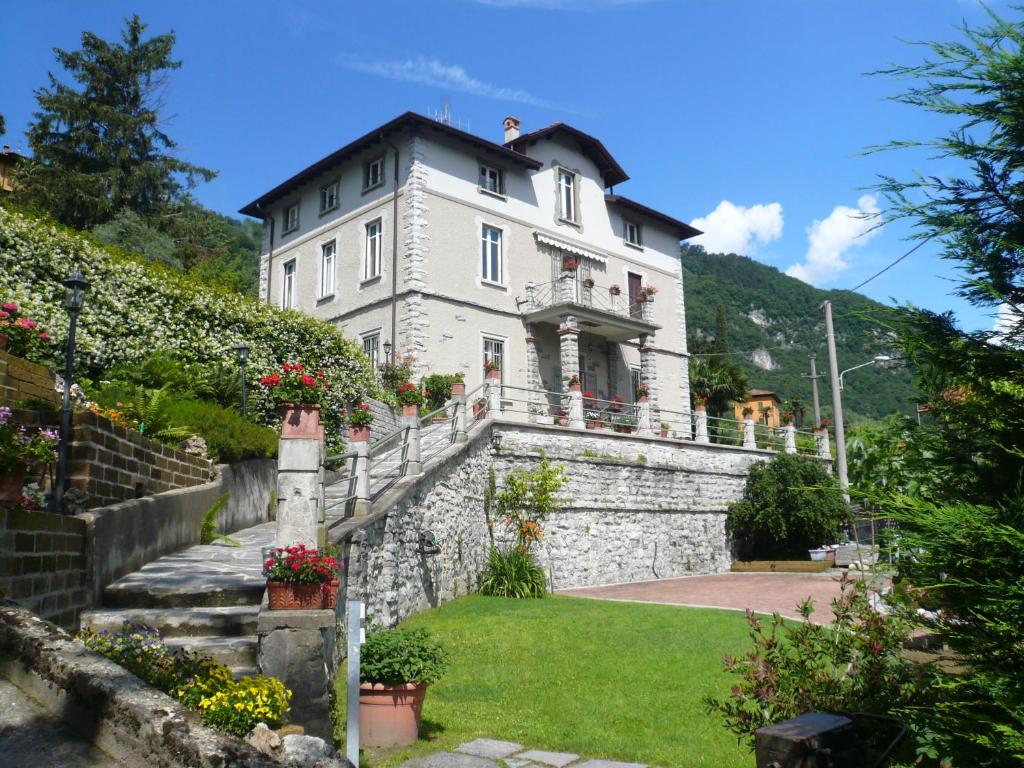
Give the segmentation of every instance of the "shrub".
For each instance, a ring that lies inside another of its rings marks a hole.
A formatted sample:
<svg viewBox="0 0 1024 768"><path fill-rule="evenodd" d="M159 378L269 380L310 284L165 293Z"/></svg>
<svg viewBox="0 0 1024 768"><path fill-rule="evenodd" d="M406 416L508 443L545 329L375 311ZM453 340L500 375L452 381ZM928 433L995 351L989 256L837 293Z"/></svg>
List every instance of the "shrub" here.
<svg viewBox="0 0 1024 768"><path fill-rule="evenodd" d="M835 478L827 472L824 463L815 458L781 453L768 462L757 462L750 469L742 500L730 505L726 527L733 540L738 555L741 559L799 557L806 560L807 550L835 540L838 535L840 525L847 515L847 509Z"/></svg>
<svg viewBox="0 0 1024 768"><path fill-rule="evenodd" d="M24 309L15 302L8 301L0 305L0 333L7 338L6 349L12 355L34 361L46 361L49 357L51 338L48 332L40 328L37 321L25 314Z"/></svg>
<svg viewBox="0 0 1024 768"><path fill-rule="evenodd" d="M479 581L479 590L481 594L501 597L522 599L544 597L547 592L546 576L527 547L516 545L507 552L503 552L496 547L491 547L487 563Z"/></svg>
<svg viewBox="0 0 1024 768"><path fill-rule="evenodd" d="M394 392L403 384L409 381L412 372L411 363L403 359L396 362L387 363L380 367L380 379L382 388L388 392Z"/></svg>
<svg viewBox="0 0 1024 768"><path fill-rule="evenodd" d="M425 400L423 392L414 384L407 382L398 387L396 391L397 398L400 404L405 405L413 405L422 406Z"/></svg>
<svg viewBox="0 0 1024 768"><path fill-rule="evenodd" d="M201 436L206 441L209 455L216 463L233 463L250 459L272 458L276 456L278 435L275 430L251 422L232 409L187 397L172 397L167 406L167 411L172 423L188 426L191 431Z"/></svg>
<svg viewBox="0 0 1024 768"><path fill-rule="evenodd" d="M262 377L259 382L276 406L303 404L320 404L326 391L328 383L322 370L308 372L301 363L291 364L285 362L280 371Z"/></svg>
<svg viewBox="0 0 1024 768"><path fill-rule="evenodd" d="M243 738L260 722L276 725L288 708L291 693L278 679L268 676L247 676L200 700L198 705L204 724Z"/></svg>
<svg viewBox="0 0 1024 768"><path fill-rule="evenodd" d="M391 629L368 633L360 652L360 682L388 685L399 685L408 683L429 684L437 681L445 672L448 662L448 655L438 641L425 628Z"/></svg>
<svg viewBox="0 0 1024 768"><path fill-rule="evenodd" d="M364 403L357 403L351 410L347 418L347 424L351 427L356 428L367 427L371 425L373 421L373 416L368 405Z"/></svg>
<svg viewBox="0 0 1024 768"><path fill-rule="evenodd" d="M464 375L460 374L433 374L423 377L421 384L425 392L429 392L428 403L431 411L437 410L443 407L451 397L453 383L464 381Z"/></svg>

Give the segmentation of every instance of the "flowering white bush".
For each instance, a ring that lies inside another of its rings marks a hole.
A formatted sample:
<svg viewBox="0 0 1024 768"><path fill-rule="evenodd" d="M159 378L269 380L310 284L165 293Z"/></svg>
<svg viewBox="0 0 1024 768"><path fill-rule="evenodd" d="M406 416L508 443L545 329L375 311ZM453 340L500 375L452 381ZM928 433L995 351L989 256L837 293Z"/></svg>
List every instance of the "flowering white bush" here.
<svg viewBox="0 0 1024 768"><path fill-rule="evenodd" d="M68 319L62 304L64 291L61 281L77 266L92 285L77 330L78 370L94 378L115 365L140 363L156 350L173 350L187 362L234 359L234 349L242 340L249 345L251 382L287 363L299 362L312 370L323 370L330 384L323 401L329 432L340 435L344 406L374 390L371 366L360 348L331 325L293 311L282 311L236 293L199 282L182 273L141 260L55 224L0 206L0 298L20 304L49 331L55 342L49 347L50 363L56 370L66 342ZM250 410L262 414L267 424L276 422L272 403L258 387L250 390Z"/></svg>

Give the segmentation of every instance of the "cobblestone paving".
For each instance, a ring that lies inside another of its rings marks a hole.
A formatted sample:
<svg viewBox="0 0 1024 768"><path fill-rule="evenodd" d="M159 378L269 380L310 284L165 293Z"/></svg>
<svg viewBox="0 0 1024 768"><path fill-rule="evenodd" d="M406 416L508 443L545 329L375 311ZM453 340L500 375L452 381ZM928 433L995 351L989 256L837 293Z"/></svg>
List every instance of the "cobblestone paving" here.
<svg viewBox="0 0 1024 768"><path fill-rule="evenodd" d="M648 768L645 764L596 759L585 759L576 754L529 749L518 743L483 738L458 746L454 752L439 752L403 763L401 768Z"/></svg>

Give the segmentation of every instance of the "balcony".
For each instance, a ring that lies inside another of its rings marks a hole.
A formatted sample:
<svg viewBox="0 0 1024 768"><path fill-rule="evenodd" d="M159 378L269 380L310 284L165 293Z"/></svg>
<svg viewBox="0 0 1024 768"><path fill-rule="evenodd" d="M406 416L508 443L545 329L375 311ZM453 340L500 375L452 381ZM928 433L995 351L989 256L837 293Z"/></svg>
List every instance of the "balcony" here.
<svg viewBox="0 0 1024 768"><path fill-rule="evenodd" d="M610 341L622 341L653 333L662 327L652 321L653 302L649 296L644 301L636 297L632 300L616 287L599 286L591 280L581 279L575 273L564 273L559 280L543 284L527 283L525 291L525 300L520 308L528 322L559 324L563 315L575 315L580 329L606 338Z"/></svg>

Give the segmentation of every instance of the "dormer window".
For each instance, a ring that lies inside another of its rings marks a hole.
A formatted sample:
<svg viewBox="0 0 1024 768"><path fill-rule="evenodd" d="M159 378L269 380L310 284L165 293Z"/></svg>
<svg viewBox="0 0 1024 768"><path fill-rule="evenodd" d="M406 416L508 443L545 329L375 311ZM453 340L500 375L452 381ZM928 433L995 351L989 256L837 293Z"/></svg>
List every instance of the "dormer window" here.
<svg viewBox="0 0 1024 768"><path fill-rule="evenodd" d="M481 164L479 167L479 186L482 191L488 192L497 195L504 195L503 175L500 169Z"/></svg>
<svg viewBox="0 0 1024 768"><path fill-rule="evenodd" d="M336 180L320 188L320 213L322 214L330 211L338 207L339 193L339 181Z"/></svg>
<svg viewBox="0 0 1024 768"><path fill-rule="evenodd" d="M577 223L576 186L576 174L560 167L557 171L557 185L559 212L559 216L562 220L573 223Z"/></svg>
<svg viewBox="0 0 1024 768"><path fill-rule="evenodd" d="M283 232L286 234L299 228L299 203L295 203L285 208L284 225Z"/></svg>
<svg viewBox="0 0 1024 768"><path fill-rule="evenodd" d="M627 244L638 248L642 246L642 235L640 225L633 221L628 220L624 220L624 239Z"/></svg>
<svg viewBox="0 0 1024 768"><path fill-rule="evenodd" d="M363 184L363 193L384 184L384 156L380 156L366 163L364 167Z"/></svg>

